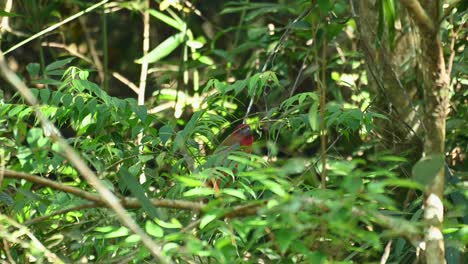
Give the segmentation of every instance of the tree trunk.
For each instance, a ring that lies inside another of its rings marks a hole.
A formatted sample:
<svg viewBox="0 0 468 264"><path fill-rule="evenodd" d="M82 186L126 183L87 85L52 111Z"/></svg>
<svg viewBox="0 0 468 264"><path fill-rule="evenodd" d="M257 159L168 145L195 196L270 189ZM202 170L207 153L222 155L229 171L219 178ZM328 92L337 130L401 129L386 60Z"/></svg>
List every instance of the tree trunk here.
<svg viewBox="0 0 468 264"><path fill-rule="evenodd" d="M449 87L450 79L446 69L442 44L439 29L440 10L441 6L437 1L425 0L399 0L403 5L398 9L399 17L395 22L396 33L393 51L389 47L389 41L385 33L379 45L377 31L379 18L378 6L379 0L361 0L354 3L360 35L361 46L366 56L368 68L369 83L378 96L376 107L390 117L390 122L382 122L377 124L379 128L378 132L385 143L398 153L409 150L409 154L416 158L412 162L416 161L421 156L444 156L445 132L445 126L449 103ZM444 167L441 167L435 177L426 182L424 200L424 219L427 226L424 241L421 245L426 263L445 263L444 248L444 241L442 233L443 211ZM423 144L417 145L419 138L423 138ZM408 146L422 146L409 149Z"/></svg>

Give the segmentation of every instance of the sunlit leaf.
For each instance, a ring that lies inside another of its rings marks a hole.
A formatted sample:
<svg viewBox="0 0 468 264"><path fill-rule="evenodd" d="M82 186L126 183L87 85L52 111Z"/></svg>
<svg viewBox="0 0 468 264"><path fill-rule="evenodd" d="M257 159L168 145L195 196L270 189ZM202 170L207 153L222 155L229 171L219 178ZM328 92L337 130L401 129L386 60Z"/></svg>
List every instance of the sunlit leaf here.
<svg viewBox="0 0 468 264"><path fill-rule="evenodd" d="M148 63L153 63L158 61L164 58L170 54L182 43L184 39L185 33L181 32L174 35L168 38L162 42L155 48L146 55L141 58L137 59L135 62L139 64Z"/></svg>

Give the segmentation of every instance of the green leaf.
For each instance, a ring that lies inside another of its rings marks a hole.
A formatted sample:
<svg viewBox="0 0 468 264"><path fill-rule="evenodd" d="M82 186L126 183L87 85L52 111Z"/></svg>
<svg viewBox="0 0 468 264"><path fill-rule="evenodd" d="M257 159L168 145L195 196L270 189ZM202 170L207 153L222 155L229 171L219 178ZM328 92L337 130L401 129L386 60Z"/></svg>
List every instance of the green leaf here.
<svg viewBox="0 0 468 264"><path fill-rule="evenodd" d="M154 219L156 223L160 226L164 228L173 229L177 229L182 228L182 226L180 222L177 219L173 218L172 217L171 222L162 221L162 220L155 218L157 219Z"/></svg>
<svg viewBox="0 0 468 264"><path fill-rule="evenodd" d="M184 23L181 23L174 19L164 14L163 13L153 9L151 9L148 11L150 15L161 21L174 28L177 29L182 32L183 31L185 26Z"/></svg>
<svg viewBox="0 0 468 264"><path fill-rule="evenodd" d="M33 84L42 84L46 85L61 86L63 82L49 78L45 78L47 79L41 79L32 81Z"/></svg>
<svg viewBox="0 0 468 264"><path fill-rule="evenodd" d="M40 89L39 95L40 95L41 102L44 104L47 104L50 97L51 92L49 91L51 90L47 89L43 88L45 89Z"/></svg>
<svg viewBox="0 0 468 264"><path fill-rule="evenodd" d="M333 5L332 1L328 0L318 0L318 3L320 11L325 15L332 9Z"/></svg>
<svg viewBox="0 0 468 264"><path fill-rule="evenodd" d="M236 197L243 200L247 200L247 198L243 192L242 190L232 189L222 189L222 193L228 194L228 195Z"/></svg>
<svg viewBox="0 0 468 264"><path fill-rule="evenodd" d="M182 43L184 39L185 33L181 32L174 35L168 38L161 43L155 48L146 55L141 58L136 60L135 62L139 64L148 63L153 63L158 61L169 55L173 51Z"/></svg>
<svg viewBox="0 0 468 264"><path fill-rule="evenodd" d="M142 105L137 105L133 106L132 104L132 110L142 122L145 122L147 117L147 110L146 106Z"/></svg>
<svg viewBox="0 0 468 264"><path fill-rule="evenodd" d="M108 233L105 236L104 234L104 238L114 238L127 236L131 233L130 232L126 227L120 227L118 229Z"/></svg>
<svg viewBox="0 0 468 264"><path fill-rule="evenodd" d="M68 107L69 106L71 105L72 99L73 99L71 94L67 93L62 97L62 103L63 105Z"/></svg>
<svg viewBox="0 0 468 264"><path fill-rule="evenodd" d="M80 114L84 109L84 101L83 97L79 96L78 96L74 98L74 101L75 107L79 112Z"/></svg>
<svg viewBox="0 0 468 264"><path fill-rule="evenodd" d="M34 145L39 139L43 137L43 132L41 128L33 128L28 131L27 140L27 141L30 145Z"/></svg>
<svg viewBox="0 0 468 264"><path fill-rule="evenodd" d="M425 186L432 184L434 180L444 167L445 160L443 154L432 154L427 156L420 159L413 167L412 171L412 175L415 181Z"/></svg>
<svg viewBox="0 0 468 264"><path fill-rule="evenodd" d="M411 179L387 179L382 182L382 184L389 186L393 186L407 188L422 190L423 190L423 186L417 182Z"/></svg>
<svg viewBox="0 0 468 264"><path fill-rule="evenodd" d="M38 77L40 69L40 64L38 63L29 63L26 67L27 72L29 73L32 78L34 78Z"/></svg>
<svg viewBox="0 0 468 264"><path fill-rule="evenodd" d="M200 228L204 228L204 227L215 219L216 219L217 216L212 214L208 214L203 216L200 222Z"/></svg>
<svg viewBox="0 0 468 264"><path fill-rule="evenodd" d="M281 229L275 231L275 237L277 241L282 254L284 254L288 249L292 242L296 239L297 235L298 234L290 229Z"/></svg>
<svg viewBox="0 0 468 264"><path fill-rule="evenodd" d="M166 144L166 142L170 139L174 132L172 128L171 127L166 125L166 126L161 127L159 130L159 136L161 139L162 144Z"/></svg>
<svg viewBox="0 0 468 264"><path fill-rule="evenodd" d="M200 187L198 188L192 189L188 191L187 191L182 195L186 197L195 196L207 196L214 195L215 193L215 192L212 188L204 187Z"/></svg>
<svg viewBox="0 0 468 264"><path fill-rule="evenodd" d="M199 49L203 47L205 45L201 42L196 40L189 40L186 42L187 46L188 46L194 49Z"/></svg>
<svg viewBox="0 0 468 264"><path fill-rule="evenodd" d="M214 64L213 58L212 60L210 57L206 56L200 56L198 59L198 61L205 64L210 66Z"/></svg>
<svg viewBox="0 0 468 264"><path fill-rule="evenodd" d="M120 177L120 178L124 184L131 192L141 203L143 208L150 216L151 217L155 218L158 216L157 211L156 209L147 196L146 197L145 191L139 182L138 182L136 177L131 174L130 173L126 167L121 167L118 173Z"/></svg>
<svg viewBox="0 0 468 264"><path fill-rule="evenodd" d="M396 12L394 0L383 0L384 2L384 8L386 21L389 38L389 44L392 51L394 49L395 35L395 28Z"/></svg>
<svg viewBox="0 0 468 264"><path fill-rule="evenodd" d="M190 177L176 176L175 178L179 181L185 185L189 187L199 187L204 186L204 183L202 181L191 178Z"/></svg>
<svg viewBox="0 0 468 264"><path fill-rule="evenodd" d="M10 12L5 11L1 9L0 10L0 17L12 17L19 16L18 14Z"/></svg>
<svg viewBox="0 0 468 264"><path fill-rule="evenodd" d="M154 221L148 220L150 221L146 221L145 228L146 232L152 236L155 237L160 238L164 236L164 230L158 225L154 223L152 222Z"/></svg>
<svg viewBox="0 0 468 264"><path fill-rule="evenodd" d="M309 119L309 123L311 127L312 131L319 131L319 117L318 113L319 101L315 101L312 105L309 111L309 116L308 114Z"/></svg>
<svg viewBox="0 0 468 264"><path fill-rule="evenodd" d="M281 185L273 181L269 180L263 180L261 181L265 187L274 193L282 197L286 196L287 194L284 190Z"/></svg>
<svg viewBox="0 0 468 264"><path fill-rule="evenodd" d="M56 61L50 64L45 67L45 72L46 74L51 71L54 70L61 68L69 63L75 59L76 58L73 57L65 59L57 61Z"/></svg>

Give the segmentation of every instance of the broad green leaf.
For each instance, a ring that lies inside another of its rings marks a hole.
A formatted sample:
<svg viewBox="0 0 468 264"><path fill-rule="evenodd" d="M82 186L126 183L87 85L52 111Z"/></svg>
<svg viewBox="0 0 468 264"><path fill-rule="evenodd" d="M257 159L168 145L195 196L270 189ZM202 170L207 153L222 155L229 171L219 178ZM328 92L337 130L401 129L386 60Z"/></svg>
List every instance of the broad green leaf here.
<svg viewBox="0 0 468 264"><path fill-rule="evenodd" d="M41 128L33 128L28 131L27 140L28 144L32 145L36 143L39 139L43 137L43 132Z"/></svg>
<svg viewBox="0 0 468 264"><path fill-rule="evenodd" d="M73 99L71 94L67 93L65 94L64 95L61 100L62 100L62 104L67 107L70 106Z"/></svg>
<svg viewBox="0 0 468 264"><path fill-rule="evenodd" d="M160 238L164 236L164 230L158 225L154 223L150 220L148 220L145 225L145 229L147 233L154 237Z"/></svg>
<svg viewBox="0 0 468 264"><path fill-rule="evenodd" d="M40 89L40 92L39 92L41 103L46 104L47 104L50 97L51 92L50 91L49 89L43 88L45 89Z"/></svg>
<svg viewBox="0 0 468 264"><path fill-rule="evenodd" d="M288 249L291 245L291 243L295 240L298 235L298 233L290 229L282 229L274 231L276 240L280 249L282 254L284 254Z"/></svg>
<svg viewBox="0 0 468 264"><path fill-rule="evenodd" d="M161 138L162 144L166 144L166 143L171 137L174 133L173 129L169 126L166 125L166 126L161 127L159 130L159 137Z"/></svg>
<svg viewBox="0 0 468 264"><path fill-rule="evenodd" d="M443 168L445 162L443 154L432 154L427 156L420 159L413 167L412 171L412 175L415 181L416 181L424 186L431 184Z"/></svg>
<svg viewBox="0 0 468 264"><path fill-rule="evenodd" d="M26 67L27 72L29 73L32 78L36 78L39 74L40 68L40 64L38 63L29 63Z"/></svg>
<svg viewBox="0 0 468 264"><path fill-rule="evenodd" d="M168 38L161 43L155 48L146 55L141 58L137 59L135 62L139 64L148 63L153 63L158 61L169 55L173 51L183 42L185 34L182 32L174 35Z"/></svg>
<svg viewBox="0 0 468 264"><path fill-rule="evenodd" d="M198 59L198 61L207 65L211 65L210 66L214 64L214 60L207 56L200 56Z"/></svg>
<svg viewBox="0 0 468 264"><path fill-rule="evenodd" d="M326 16L327 13L332 9L333 5L333 4L331 0L318 0L318 2L319 8L322 13L322 15Z"/></svg>
<svg viewBox="0 0 468 264"><path fill-rule="evenodd" d="M173 229L177 229L182 228L182 226L180 222L177 219L173 218L172 217L171 222L162 221L162 220L156 218L156 219L153 220L159 225L164 228Z"/></svg>
<svg viewBox="0 0 468 264"><path fill-rule="evenodd" d="M116 230L110 232L104 235L104 238L114 238L127 236L131 233L130 232L126 227L121 227Z"/></svg>
<svg viewBox="0 0 468 264"><path fill-rule="evenodd" d="M210 214L208 214L203 216L200 222L200 228L203 229L204 227L215 219L216 219L216 215Z"/></svg>
<svg viewBox="0 0 468 264"><path fill-rule="evenodd" d="M262 184L268 189L274 193L282 197L286 196L287 194L281 185L273 181L269 180L261 180Z"/></svg>
<svg viewBox="0 0 468 264"><path fill-rule="evenodd" d="M133 111L142 122L145 122L147 117L147 110L146 106L142 105L137 105L133 106L132 104L132 109Z"/></svg>

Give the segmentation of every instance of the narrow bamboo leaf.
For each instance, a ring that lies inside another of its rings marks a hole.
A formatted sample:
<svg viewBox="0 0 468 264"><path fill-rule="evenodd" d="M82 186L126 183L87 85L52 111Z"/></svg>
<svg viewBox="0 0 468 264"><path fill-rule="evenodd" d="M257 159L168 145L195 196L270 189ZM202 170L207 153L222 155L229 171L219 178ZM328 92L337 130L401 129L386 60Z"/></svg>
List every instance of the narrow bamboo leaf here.
<svg viewBox="0 0 468 264"><path fill-rule="evenodd" d="M72 57L70 58L65 59L57 61L56 61L50 64L45 67L45 72L48 73L50 71L58 69L66 65L75 59L76 58Z"/></svg>
<svg viewBox="0 0 468 264"><path fill-rule="evenodd" d="M143 188L137 180L136 177L131 174L126 167L122 167L119 171L119 176L122 181L127 188L129 189L133 196L135 196L141 203L144 210L148 213L150 217L155 218L159 215L157 215L157 211L156 209L149 199L145 194L145 190Z"/></svg>
<svg viewBox="0 0 468 264"><path fill-rule="evenodd" d="M180 30L178 31L183 31L184 29L184 24L182 23L180 23L174 19L168 16L163 13L153 9L150 9L149 12L150 15L161 21L174 28Z"/></svg>
<svg viewBox="0 0 468 264"><path fill-rule="evenodd" d="M384 6L385 18L388 32L389 40L389 44L392 51L394 49L395 29L395 8L394 1L392 0L384 0Z"/></svg>
<svg viewBox="0 0 468 264"><path fill-rule="evenodd" d="M319 129L318 120L319 122L318 115L318 111L319 101L315 101L311 107L309 111L309 116L308 114L309 119L309 123L313 131L318 131Z"/></svg>
<svg viewBox="0 0 468 264"><path fill-rule="evenodd" d="M158 61L162 59L167 56L173 51L183 42L185 33L181 32L174 35L166 39L150 52L148 54L137 60L135 62L139 64L146 63L153 63Z"/></svg>
<svg viewBox="0 0 468 264"><path fill-rule="evenodd" d="M243 200L247 200L247 198L244 193L240 190L232 189L223 189L222 192L223 193L227 194L231 196L236 197Z"/></svg>
<svg viewBox="0 0 468 264"><path fill-rule="evenodd" d="M10 12L7 12L3 10L0 10L0 17L12 17L19 16L18 14Z"/></svg>

